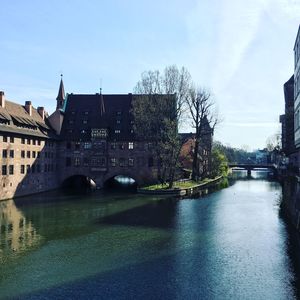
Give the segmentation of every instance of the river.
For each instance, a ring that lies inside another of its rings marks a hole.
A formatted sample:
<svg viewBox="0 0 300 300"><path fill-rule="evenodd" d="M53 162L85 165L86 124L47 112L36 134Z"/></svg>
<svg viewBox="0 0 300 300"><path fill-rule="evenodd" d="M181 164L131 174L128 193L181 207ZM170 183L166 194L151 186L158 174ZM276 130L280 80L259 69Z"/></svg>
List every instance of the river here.
<svg viewBox="0 0 300 300"><path fill-rule="evenodd" d="M264 172L253 172L253 178L247 179L242 171L230 187L216 192L199 199L189 199L179 200L133 194L103 193L95 193L87 196L77 195L65 195L57 192L53 192L25 198L0 202L0 299L38 299L265 299L295 299L299 293L297 285L297 259L293 253L297 251L296 244L292 242L291 233L280 213L281 188L279 184L267 180Z"/></svg>

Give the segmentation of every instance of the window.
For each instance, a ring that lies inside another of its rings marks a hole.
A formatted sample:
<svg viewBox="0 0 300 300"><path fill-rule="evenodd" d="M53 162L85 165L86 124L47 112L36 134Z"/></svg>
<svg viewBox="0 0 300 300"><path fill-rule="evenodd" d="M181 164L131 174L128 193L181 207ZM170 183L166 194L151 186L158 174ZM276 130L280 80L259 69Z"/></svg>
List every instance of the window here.
<svg viewBox="0 0 300 300"><path fill-rule="evenodd" d="M41 140L36 141L38 142L38 145L41 145Z"/></svg>
<svg viewBox="0 0 300 300"><path fill-rule="evenodd" d="M85 129L83 129L79 132L81 132L81 134L86 134L87 133Z"/></svg>
<svg viewBox="0 0 300 300"><path fill-rule="evenodd" d="M10 150L10 158L14 158L14 150Z"/></svg>
<svg viewBox="0 0 300 300"><path fill-rule="evenodd" d="M78 167L79 165L80 167L80 158L78 157L76 157L74 161L74 166Z"/></svg>
<svg viewBox="0 0 300 300"><path fill-rule="evenodd" d="M84 146L83 144L84 149L91 149L92 148L92 144L89 142L84 142Z"/></svg>
<svg viewBox="0 0 300 300"><path fill-rule="evenodd" d="M21 174L25 174L25 165L21 165L20 168L20 172Z"/></svg>
<svg viewBox="0 0 300 300"><path fill-rule="evenodd" d="M7 151L8 150L4 149L2 151L2 156L3 158L7 158Z"/></svg>
<svg viewBox="0 0 300 300"><path fill-rule="evenodd" d="M2 165L2 175L7 175L7 166L6 165Z"/></svg>
<svg viewBox="0 0 300 300"><path fill-rule="evenodd" d="M80 142L76 142L75 145L75 149L78 150L80 149Z"/></svg>
<svg viewBox="0 0 300 300"><path fill-rule="evenodd" d="M84 124L88 124L88 120L83 120L82 123Z"/></svg>
<svg viewBox="0 0 300 300"><path fill-rule="evenodd" d="M106 158L105 157L101 157L100 160L100 165L102 166L106 166Z"/></svg>
<svg viewBox="0 0 300 300"><path fill-rule="evenodd" d="M105 166L106 164L106 159L103 157L92 157L91 160L91 165L94 166Z"/></svg>
<svg viewBox="0 0 300 300"><path fill-rule="evenodd" d="M74 120L69 120L68 124L69 123L70 124L74 124Z"/></svg>
<svg viewBox="0 0 300 300"><path fill-rule="evenodd" d="M21 150L21 158L25 158L25 151L23 150Z"/></svg>
<svg viewBox="0 0 300 300"><path fill-rule="evenodd" d="M134 159L133 158L129 158L128 161L128 166L132 167L133 165L134 167Z"/></svg>
<svg viewBox="0 0 300 300"><path fill-rule="evenodd" d="M126 166L126 160L124 158L120 158L119 161L119 166L122 167Z"/></svg>
<svg viewBox="0 0 300 300"><path fill-rule="evenodd" d="M121 120L119 119L117 119L116 122L117 124L121 124Z"/></svg>
<svg viewBox="0 0 300 300"><path fill-rule="evenodd" d="M121 112L120 110L116 112L117 117L118 116L122 115L122 110Z"/></svg>
<svg viewBox="0 0 300 300"><path fill-rule="evenodd" d="M83 159L83 165L85 166L89 166L89 158L85 157Z"/></svg>
<svg viewBox="0 0 300 300"><path fill-rule="evenodd" d="M30 158L31 157L30 152L31 151L27 151L27 158Z"/></svg>
<svg viewBox="0 0 300 300"><path fill-rule="evenodd" d="M7 142L7 136L3 136L3 142Z"/></svg>
<svg viewBox="0 0 300 300"><path fill-rule="evenodd" d="M66 157L66 167L70 167L71 165L71 158L70 157Z"/></svg>
<svg viewBox="0 0 300 300"><path fill-rule="evenodd" d="M116 142L112 142L111 145L111 149L116 149Z"/></svg>
<svg viewBox="0 0 300 300"><path fill-rule="evenodd" d="M9 174L12 175L14 174L14 165L9 165Z"/></svg>
<svg viewBox="0 0 300 300"><path fill-rule="evenodd" d="M120 134L121 131L118 129L116 129L115 132L115 134Z"/></svg>
<svg viewBox="0 0 300 300"><path fill-rule="evenodd" d="M88 115L89 113L89 111L84 111L84 115Z"/></svg>
<svg viewBox="0 0 300 300"><path fill-rule="evenodd" d="M134 143L133 142L129 142L128 145L128 149L131 149L129 150L134 149Z"/></svg>
<svg viewBox="0 0 300 300"><path fill-rule="evenodd" d="M115 167L117 163L117 159L115 158L111 158L110 161L111 166L114 167Z"/></svg>
<svg viewBox="0 0 300 300"><path fill-rule="evenodd" d="M21 144L25 144L26 139L25 138L21 138Z"/></svg>
<svg viewBox="0 0 300 300"><path fill-rule="evenodd" d="M30 145L31 144L31 140L29 139L27 139L27 144Z"/></svg>
<svg viewBox="0 0 300 300"><path fill-rule="evenodd" d="M32 158L36 158L36 152L34 151L32 151Z"/></svg>
<svg viewBox="0 0 300 300"><path fill-rule="evenodd" d="M14 137L10 137L10 143L14 143Z"/></svg>
<svg viewBox="0 0 300 300"><path fill-rule="evenodd" d="M122 150L125 148L123 143L119 143L119 149Z"/></svg>

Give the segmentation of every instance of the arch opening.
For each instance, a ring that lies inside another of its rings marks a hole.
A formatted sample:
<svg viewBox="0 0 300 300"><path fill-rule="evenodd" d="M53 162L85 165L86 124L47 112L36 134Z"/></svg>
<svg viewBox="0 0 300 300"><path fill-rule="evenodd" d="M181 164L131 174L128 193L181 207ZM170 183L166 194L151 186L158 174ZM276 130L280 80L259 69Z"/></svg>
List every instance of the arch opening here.
<svg viewBox="0 0 300 300"><path fill-rule="evenodd" d="M117 175L110 178L104 182L104 187L106 190L123 191L135 192L137 189L137 183L135 179L131 177L124 175Z"/></svg>
<svg viewBox="0 0 300 300"><path fill-rule="evenodd" d="M62 186L63 189L69 192L78 192L85 193L90 192L96 189L96 183L90 178L86 176L82 175L74 175L70 177L69 177L63 181Z"/></svg>

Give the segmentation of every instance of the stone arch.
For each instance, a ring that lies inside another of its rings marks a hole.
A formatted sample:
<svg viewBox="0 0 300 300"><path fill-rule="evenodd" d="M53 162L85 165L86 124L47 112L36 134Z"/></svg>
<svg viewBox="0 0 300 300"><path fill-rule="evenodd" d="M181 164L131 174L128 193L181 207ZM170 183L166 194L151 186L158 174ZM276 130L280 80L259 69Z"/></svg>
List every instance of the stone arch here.
<svg viewBox="0 0 300 300"><path fill-rule="evenodd" d="M87 176L83 174L74 174L72 175L67 177L62 181L61 186L62 188L67 189L80 190L85 191L92 190L96 189L96 184L94 180L89 176Z"/></svg>
<svg viewBox="0 0 300 300"><path fill-rule="evenodd" d="M106 188L118 187L119 188L128 188L131 190L136 190L139 184L139 182L136 176L130 173L126 172L116 172L118 173L108 174L108 175L104 177L103 183L103 187ZM121 180L119 183L116 179L116 177L121 177L128 178L129 180L128 182L124 181L122 184ZM132 182L131 180L130 182L130 179L134 181Z"/></svg>

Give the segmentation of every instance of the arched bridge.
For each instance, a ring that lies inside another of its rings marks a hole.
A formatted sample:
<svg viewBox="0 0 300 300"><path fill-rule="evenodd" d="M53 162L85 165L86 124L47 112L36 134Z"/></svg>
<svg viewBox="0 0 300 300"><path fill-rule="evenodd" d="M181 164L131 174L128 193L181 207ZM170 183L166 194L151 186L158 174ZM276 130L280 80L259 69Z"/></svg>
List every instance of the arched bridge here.
<svg viewBox="0 0 300 300"><path fill-rule="evenodd" d="M228 164L229 168L236 168L243 169L247 170L247 173L250 177L251 173L251 170L260 169L270 169L276 173L277 171L277 166L274 164L246 164L234 163L230 163Z"/></svg>

